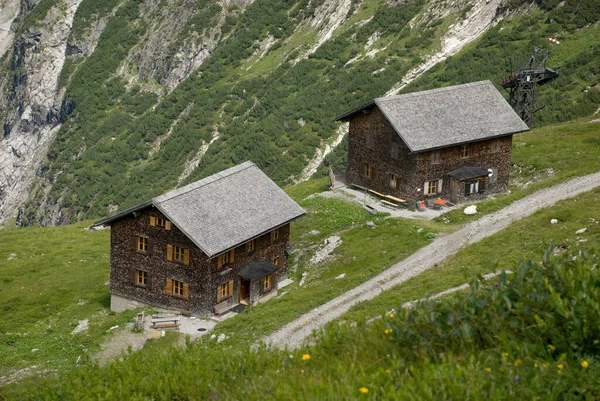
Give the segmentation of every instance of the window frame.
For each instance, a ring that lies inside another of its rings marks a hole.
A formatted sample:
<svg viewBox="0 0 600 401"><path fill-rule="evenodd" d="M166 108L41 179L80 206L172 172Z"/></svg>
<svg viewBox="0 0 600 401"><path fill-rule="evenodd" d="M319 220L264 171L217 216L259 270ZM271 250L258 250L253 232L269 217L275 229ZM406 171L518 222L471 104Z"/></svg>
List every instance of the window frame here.
<svg viewBox="0 0 600 401"><path fill-rule="evenodd" d="M374 137L373 133L368 133L366 136L365 141L366 149L371 150L373 150L373 137Z"/></svg>
<svg viewBox="0 0 600 401"><path fill-rule="evenodd" d="M389 173L389 179L388 183L390 187L390 188L397 189L398 189L398 181L399 177L396 175L392 173Z"/></svg>
<svg viewBox="0 0 600 401"><path fill-rule="evenodd" d="M436 165L441 163L441 153L439 150L435 150L431 152L430 157L430 165Z"/></svg>
<svg viewBox="0 0 600 401"><path fill-rule="evenodd" d="M186 248L177 246L178 245L173 245L173 261L184 263L185 261L185 254Z"/></svg>
<svg viewBox="0 0 600 401"><path fill-rule="evenodd" d="M143 253L147 253L149 249L149 241L148 237L138 236L137 237L137 251Z"/></svg>
<svg viewBox="0 0 600 401"><path fill-rule="evenodd" d="M263 292L265 292L269 291L273 288L272 277L272 273L268 274L263 277L262 288Z"/></svg>
<svg viewBox="0 0 600 401"><path fill-rule="evenodd" d="M485 190L486 184L485 179L480 178L478 179L471 180L465 182L465 196L469 196L479 194L485 192ZM473 185L474 183L474 191L471 190L471 185ZM467 188L468 190L470 192L467 192Z"/></svg>
<svg viewBox="0 0 600 401"><path fill-rule="evenodd" d="M233 283L234 280L229 280L224 283L218 285L217 290L217 303L220 303L229 299L233 297L234 292ZM231 292L230 294L230 290L231 288Z"/></svg>
<svg viewBox="0 0 600 401"><path fill-rule="evenodd" d="M460 157L463 159L468 158L470 157L472 152L471 145L472 144L462 144L461 146L460 153Z"/></svg>
<svg viewBox="0 0 600 401"><path fill-rule="evenodd" d="M252 239L246 243L246 249L247 253L252 253L256 251L256 239Z"/></svg>
<svg viewBox="0 0 600 401"><path fill-rule="evenodd" d="M280 266L279 265L280 258L278 257L276 257L272 259L272 264L276 266Z"/></svg>
<svg viewBox="0 0 600 401"><path fill-rule="evenodd" d="M137 269L136 271L135 278L135 284L138 286L142 287L146 287L147 286L147 282L148 274L146 271Z"/></svg>
<svg viewBox="0 0 600 401"><path fill-rule="evenodd" d="M274 242L280 239L280 229L279 227L271 231L271 242Z"/></svg>
<svg viewBox="0 0 600 401"><path fill-rule="evenodd" d="M439 190L438 186L439 180L431 180L433 181L428 181L428 193L426 194L435 194L439 193L438 188Z"/></svg>
<svg viewBox="0 0 600 401"><path fill-rule="evenodd" d="M368 163L365 162L364 165L364 176L368 178L372 178L372 166Z"/></svg>
<svg viewBox="0 0 600 401"><path fill-rule="evenodd" d="M172 291L172 295L183 298L183 293L184 283L185 282L173 279L172 278L173 287Z"/></svg>

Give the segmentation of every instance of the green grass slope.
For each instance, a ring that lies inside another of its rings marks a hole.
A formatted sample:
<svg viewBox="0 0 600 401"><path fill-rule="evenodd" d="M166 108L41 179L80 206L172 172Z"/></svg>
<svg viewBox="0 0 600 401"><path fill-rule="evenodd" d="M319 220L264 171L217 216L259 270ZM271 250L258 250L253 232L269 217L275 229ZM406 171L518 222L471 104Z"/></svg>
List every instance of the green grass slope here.
<svg viewBox="0 0 600 401"><path fill-rule="evenodd" d="M74 369L80 356L80 369L90 375L95 391L108 398L133 385L125 378L112 388L110 376L124 369L132 377L139 374L138 369L148 369L149 380L168 388L160 390L140 384L142 391L157 391L156 399L171 398L181 390L180 384L165 384L177 377L177 370L166 380L161 363L147 364L149 359L164 358L164 366L182 365L181 369L196 370L181 352L172 349L169 342L160 342L140 351L144 355L109 368L116 371L96 371L89 357L106 337L108 328L130 321L136 313L113 314L108 312L109 231L89 232L80 224L66 227L10 229L0 229L0 279L3 285L0 297L3 312L0 317L0 376L34 365L46 375L53 371L61 375ZM431 241L438 232L447 232L459 228L464 221L452 218L450 223L409 221L368 215L358 206L340 200L310 196L327 188L327 179L319 179L288 188L287 192L307 210L307 216L294 224L292 232L293 256L289 275L298 282L305 271L308 275L304 287L293 284L283 295L220 324L215 333L223 333L231 338L221 345L209 340L190 348L196 364L200 360L209 364L205 372L221 371L231 373L223 357L237 367L241 362L239 352L291 320L372 277ZM538 258L550 244L576 250L598 242L600 215L596 212L599 193L595 191L575 200L565 201L512 226L505 231L463 250L452 259L369 302L357 306L343 318L352 321L361 321L402 303L470 281L476 275L514 266L521 259ZM521 191L526 192L534 185L540 187L577 175L597 171L600 166L600 145L595 144L600 124L583 120L534 130L516 138L513 159L531 163L532 168L521 168L523 172L519 179L537 181ZM76 397L79 378L67 377L74 387L56 390L53 378L38 389L38 379L30 379L21 384L2 388L10 394L47 394L49 398L61 398L59 390ZM330 258L315 265L309 260L326 238L337 234L343 241ZM556 176L534 175L548 167L536 159L540 153L553 162ZM203 390L191 398L205 399L209 395L203 370L198 370L197 380ZM76 335L70 334L79 320L90 318L90 330ZM272 362L265 353L248 366L269 366ZM369 364L353 351L342 359ZM589 228L583 237L575 235L576 229ZM356 387L359 383L346 376L345 381ZM549 225L550 218L559 218L559 225ZM255 383L257 394L267 390ZM373 220L378 227L374 229L365 224ZM344 280L334 280L340 273L346 273ZM327 373L333 379L338 374L333 370ZM572 158L579 151L581 159ZM332 367L341 365L330 360ZM499 197L494 202L505 202Z"/></svg>

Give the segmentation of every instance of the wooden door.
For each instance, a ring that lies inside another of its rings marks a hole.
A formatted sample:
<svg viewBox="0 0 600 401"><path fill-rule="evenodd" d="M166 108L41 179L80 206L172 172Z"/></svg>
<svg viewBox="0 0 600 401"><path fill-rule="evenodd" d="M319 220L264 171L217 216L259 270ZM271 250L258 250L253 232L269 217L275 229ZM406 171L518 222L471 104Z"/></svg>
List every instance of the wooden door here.
<svg viewBox="0 0 600 401"><path fill-rule="evenodd" d="M460 181L451 178L451 182L450 201L453 203L457 203L458 196L460 185Z"/></svg>
<svg viewBox="0 0 600 401"><path fill-rule="evenodd" d="M250 292L250 281L242 278L240 278L239 281L239 287L238 302L240 302L249 298Z"/></svg>

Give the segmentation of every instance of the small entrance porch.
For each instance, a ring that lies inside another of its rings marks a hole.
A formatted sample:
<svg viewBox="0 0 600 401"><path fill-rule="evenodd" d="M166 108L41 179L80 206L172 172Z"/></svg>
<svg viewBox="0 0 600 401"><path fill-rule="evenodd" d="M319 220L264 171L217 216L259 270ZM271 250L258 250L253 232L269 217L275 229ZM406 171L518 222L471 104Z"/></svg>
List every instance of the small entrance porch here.
<svg viewBox="0 0 600 401"><path fill-rule="evenodd" d="M238 273L239 277L238 288L238 303L246 305L253 305L266 300L277 294L277 276L276 272L279 270L279 266L274 265L268 262L261 261L251 262Z"/></svg>
<svg viewBox="0 0 600 401"><path fill-rule="evenodd" d="M485 190L488 178L492 174L490 170L479 167L461 167L449 173L450 179L450 202L457 203L469 200L475 200L480 198L479 194L483 194Z"/></svg>

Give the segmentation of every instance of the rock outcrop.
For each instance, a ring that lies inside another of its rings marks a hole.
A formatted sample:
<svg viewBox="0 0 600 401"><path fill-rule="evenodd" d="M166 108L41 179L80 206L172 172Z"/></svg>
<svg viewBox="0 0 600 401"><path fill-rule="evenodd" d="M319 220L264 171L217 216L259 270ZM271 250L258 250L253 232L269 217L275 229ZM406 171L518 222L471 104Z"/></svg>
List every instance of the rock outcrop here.
<svg viewBox="0 0 600 401"><path fill-rule="evenodd" d="M58 82L66 55L67 41L75 13L82 0L64 0L57 2L47 13L43 21L39 21L19 35L15 40L9 55L9 71L0 78L0 100L3 111L3 135L0 141L0 221L13 214L19 204L27 199L30 187L58 127L64 117L63 92L58 90Z"/></svg>

